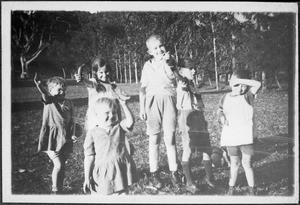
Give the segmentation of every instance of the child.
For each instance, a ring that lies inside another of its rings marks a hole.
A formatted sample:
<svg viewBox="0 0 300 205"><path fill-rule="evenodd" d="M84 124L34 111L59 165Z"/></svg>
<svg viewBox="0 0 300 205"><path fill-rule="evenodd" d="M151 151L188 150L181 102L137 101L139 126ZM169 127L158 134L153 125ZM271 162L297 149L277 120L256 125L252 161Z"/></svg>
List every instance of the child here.
<svg viewBox="0 0 300 205"><path fill-rule="evenodd" d="M231 92L226 94L220 99L220 103L218 111L218 115L222 125L221 142L221 146L226 146L230 160L230 170L229 189L228 194L233 195L239 167L241 161L245 172L249 188L249 194L254 196L254 175L251 163L251 159L254 154L253 143L253 103L254 97L260 88L261 87L261 83L255 80L250 79L250 74L245 70L237 69L232 75L230 82ZM241 151L241 159L239 154Z"/></svg>
<svg viewBox="0 0 300 205"><path fill-rule="evenodd" d="M107 97L116 100L120 98L123 100L128 100L129 98L114 84L110 82L110 76L111 68L109 63L105 59L100 56L97 56L94 60L92 64L92 78L88 80L84 78L81 76L82 66L79 69L79 74L75 74L75 79L76 77L77 82L81 82L85 84L87 86L88 92L88 107L87 114L86 127L87 131L92 129L95 125L94 124L95 120L93 119L89 119L89 118L94 115L90 115L92 108L91 108L95 101L100 98L103 97ZM121 117L121 112L119 108L118 111L119 117Z"/></svg>
<svg viewBox="0 0 300 205"><path fill-rule="evenodd" d="M71 100L65 98L65 95L67 87L66 81L60 77L52 77L47 81L48 91L43 87L40 80L38 80L37 73L34 78L34 82L42 95L42 101L44 105L43 117L42 126L40 133L38 147L38 152L41 151L46 152L52 161L54 166L53 165L52 178L52 193L55 194L62 192L64 176L65 172L65 163L67 159L69 153L72 152L72 140L76 141L76 137L72 135L72 128L74 120L73 117L73 104Z"/></svg>
<svg viewBox="0 0 300 205"><path fill-rule="evenodd" d="M85 180L83 185L83 189L86 194L89 190L92 193L96 193L105 195L116 194L126 194L128 190L128 186L132 185L135 180L136 171L134 162L130 154L130 148L126 146L126 141L125 132L132 130L134 121L131 113L125 101L119 101L123 109L126 119L120 121L117 111L118 106L114 100L105 97L97 99L93 107L92 114L95 115L96 125L87 135L84 144L84 153L85 157L84 162L84 174Z"/></svg>
<svg viewBox="0 0 300 205"><path fill-rule="evenodd" d="M193 59L187 57L179 60L178 64L180 75L186 78L185 82L181 81L181 79L178 83L177 92L177 107L179 114L178 121L179 127L179 131L181 135L182 139L183 152L182 157L182 167L186 180L186 189L194 193L198 190L193 180L190 166L190 162L191 156L193 151L197 150L203 153L203 159L202 163L204 166L206 173L206 182L210 187L214 187L212 182L213 178L212 167L212 163L210 158L211 152L211 145L208 131L207 127L207 123L204 117L203 111L204 105L202 101L201 96L195 89L191 89L194 87L193 81L195 72Z"/></svg>
<svg viewBox="0 0 300 205"><path fill-rule="evenodd" d="M146 134L149 135L149 161L151 176L151 182L154 187L159 189L163 186L159 174L159 169L158 165L160 136L161 129L163 126L164 140L166 146L168 159L169 169L171 172L173 185L177 185L180 184L180 179L177 171L176 146L175 138L176 118L176 101L175 97L176 93L176 80L175 75L171 68L167 63L167 60L170 60L170 54L166 50L164 43L161 37L157 35L152 35L147 39L146 44L148 49L148 53L154 57L146 62L143 67L141 79L140 102L140 117L142 120L146 120L147 129Z"/></svg>

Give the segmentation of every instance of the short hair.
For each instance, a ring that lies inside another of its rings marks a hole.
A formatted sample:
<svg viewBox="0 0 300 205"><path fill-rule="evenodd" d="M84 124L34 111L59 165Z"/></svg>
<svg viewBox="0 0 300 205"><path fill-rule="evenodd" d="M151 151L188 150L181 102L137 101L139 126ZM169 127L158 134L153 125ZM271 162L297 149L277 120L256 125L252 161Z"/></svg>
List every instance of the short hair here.
<svg viewBox="0 0 300 205"><path fill-rule="evenodd" d="M47 83L48 89L55 85L61 85L66 91L67 87L67 82L64 78L57 76L56 76L49 78L47 81Z"/></svg>
<svg viewBox="0 0 300 205"><path fill-rule="evenodd" d="M159 35L153 34L155 35L151 35L146 41L146 45L148 49L149 47L149 45L151 41L155 40L159 40L160 42L164 42L164 39Z"/></svg>
<svg viewBox="0 0 300 205"><path fill-rule="evenodd" d="M251 79L251 75L250 71L243 69L238 69L233 72L232 76L234 76L241 79Z"/></svg>
<svg viewBox="0 0 300 205"><path fill-rule="evenodd" d="M118 107L118 105L115 100L111 99L112 98L103 97L98 99L97 99L94 104L93 109L95 110L93 110L96 114L97 109L98 111L98 106L106 104L106 106L107 104L109 108L117 109Z"/></svg>
<svg viewBox="0 0 300 205"><path fill-rule="evenodd" d="M193 59L188 57L183 57L185 58L180 58L178 61L177 67L178 66L180 68L187 68L191 69L195 68L195 64Z"/></svg>

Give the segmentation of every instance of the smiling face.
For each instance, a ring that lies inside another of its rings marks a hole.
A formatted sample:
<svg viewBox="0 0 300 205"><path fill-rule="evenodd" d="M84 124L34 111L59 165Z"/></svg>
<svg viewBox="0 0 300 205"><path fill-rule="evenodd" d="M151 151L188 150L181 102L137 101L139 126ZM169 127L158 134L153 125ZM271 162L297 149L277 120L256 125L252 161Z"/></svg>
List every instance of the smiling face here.
<svg viewBox="0 0 300 205"><path fill-rule="evenodd" d="M117 105L113 103L102 102L104 103L100 103L96 104L94 108L95 114L97 121L98 126L102 127L100 128L108 129L110 128L118 122Z"/></svg>
<svg viewBox="0 0 300 205"><path fill-rule="evenodd" d="M106 65L103 65L105 66L99 68L97 71L97 77L100 81L107 82L109 78L109 72L106 67Z"/></svg>
<svg viewBox="0 0 300 205"><path fill-rule="evenodd" d="M181 68L180 70L180 74L184 77L185 77L190 80L193 80L195 75L195 70L193 67L192 69L188 68Z"/></svg>
<svg viewBox="0 0 300 205"><path fill-rule="evenodd" d="M166 54L166 49L164 45L160 39L156 38L152 37L154 38L149 39L147 42L148 53L153 56L155 60L162 60L164 56L165 52Z"/></svg>
<svg viewBox="0 0 300 205"><path fill-rule="evenodd" d="M65 89L62 85L58 84L55 84L53 83L48 85L49 89L49 91L50 95L58 97L64 97L66 92L66 87Z"/></svg>

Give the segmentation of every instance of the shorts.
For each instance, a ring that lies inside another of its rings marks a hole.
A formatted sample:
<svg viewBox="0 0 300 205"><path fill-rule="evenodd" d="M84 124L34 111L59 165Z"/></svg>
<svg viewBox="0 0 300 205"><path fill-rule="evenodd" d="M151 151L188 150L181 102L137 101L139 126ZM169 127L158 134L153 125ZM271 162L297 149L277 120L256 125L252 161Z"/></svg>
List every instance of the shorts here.
<svg viewBox="0 0 300 205"><path fill-rule="evenodd" d="M185 131L183 131L181 132L182 144L183 150L187 150L191 152L203 152L209 154L207 155L211 155L212 151L209 135L208 133L198 133L192 132L194 133L189 133Z"/></svg>
<svg viewBox="0 0 300 205"><path fill-rule="evenodd" d="M205 120L203 112L198 110L179 110L178 122L179 126L179 131L195 132L200 133L198 132L204 133L208 133L207 121Z"/></svg>
<svg viewBox="0 0 300 205"><path fill-rule="evenodd" d="M195 110L179 110L178 125L179 123L179 131L181 134L182 141L182 145L184 150L189 150L193 152L195 151L207 153L209 155L211 155L212 150L210 140L209 133L207 129L207 123L205 119L202 111Z"/></svg>
<svg viewBox="0 0 300 205"><path fill-rule="evenodd" d="M176 103L176 98L172 96L164 95L154 95L152 96L147 96L146 99L146 110L147 118L146 122L147 128L146 134L149 135L154 135L160 133L162 129L162 127L164 131L171 132L175 132L176 128L176 120L177 116Z"/></svg>
<svg viewBox="0 0 300 205"><path fill-rule="evenodd" d="M227 146L227 151L229 156L236 156L240 155L240 153L252 156L254 155L254 149L253 144L247 144L247 145L231 146Z"/></svg>

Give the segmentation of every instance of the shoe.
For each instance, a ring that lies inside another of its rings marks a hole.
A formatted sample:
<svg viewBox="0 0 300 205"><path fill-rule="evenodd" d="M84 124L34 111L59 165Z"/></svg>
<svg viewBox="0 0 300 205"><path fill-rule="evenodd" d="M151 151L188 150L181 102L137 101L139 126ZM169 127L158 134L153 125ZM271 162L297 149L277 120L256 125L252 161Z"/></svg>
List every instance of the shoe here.
<svg viewBox="0 0 300 205"><path fill-rule="evenodd" d="M171 174L171 181L174 187L175 186L182 184L181 183L181 177L180 179L178 171L172 171Z"/></svg>
<svg viewBox="0 0 300 205"><path fill-rule="evenodd" d="M229 188L227 194L228 195L232 196L233 194L234 196L235 188L234 186L229 186Z"/></svg>
<svg viewBox="0 0 300 205"><path fill-rule="evenodd" d="M207 183L210 188L214 188L215 187L211 180L210 180L206 178L205 179L206 184Z"/></svg>
<svg viewBox="0 0 300 205"><path fill-rule="evenodd" d="M194 194L199 191L199 190L195 184L189 184L191 185L186 185L186 190Z"/></svg>
<svg viewBox="0 0 300 205"><path fill-rule="evenodd" d="M151 173L151 180L150 180L153 187L158 188L156 189L160 189L162 188L162 184L158 171Z"/></svg>
<svg viewBox="0 0 300 205"><path fill-rule="evenodd" d="M249 187L248 191L248 195L253 196L255 195L255 192L253 187Z"/></svg>

